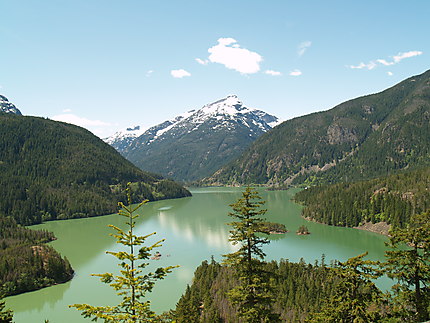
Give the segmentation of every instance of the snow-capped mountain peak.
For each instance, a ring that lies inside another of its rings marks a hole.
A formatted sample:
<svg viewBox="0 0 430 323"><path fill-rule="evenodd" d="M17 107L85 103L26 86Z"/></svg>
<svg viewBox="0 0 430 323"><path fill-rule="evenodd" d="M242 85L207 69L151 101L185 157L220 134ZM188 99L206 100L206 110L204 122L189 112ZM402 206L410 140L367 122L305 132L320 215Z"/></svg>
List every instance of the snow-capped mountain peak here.
<svg viewBox="0 0 430 323"><path fill-rule="evenodd" d="M218 115L227 115L234 116L240 113L244 113L249 112L256 109L251 109L244 106L242 102L238 98L236 95L229 95L227 97L204 106L198 111L200 115L205 115L209 116Z"/></svg>
<svg viewBox="0 0 430 323"><path fill-rule="evenodd" d="M7 98L1 95L0 96L0 112L9 113L13 114L22 115L18 108L16 108L16 106L10 102L9 102Z"/></svg>
<svg viewBox="0 0 430 323"><path fill-rule="evenodd" d="M239 124L243 127L249 128L250 136L256 137L263 132L266 132L279 123L278 118L263 111L245 106L239 98L235 95L228 95L227 97L205 105L202 108L191 110L172 119L152 127L145 131L133 129L126 131L121 131L104 140L113 146L122 153L136 149L143 145L151 145L155 142L169 138L182 136L199 130L202 125L206 125L207 131L222 131L222 129L232 130Z"/></svg>

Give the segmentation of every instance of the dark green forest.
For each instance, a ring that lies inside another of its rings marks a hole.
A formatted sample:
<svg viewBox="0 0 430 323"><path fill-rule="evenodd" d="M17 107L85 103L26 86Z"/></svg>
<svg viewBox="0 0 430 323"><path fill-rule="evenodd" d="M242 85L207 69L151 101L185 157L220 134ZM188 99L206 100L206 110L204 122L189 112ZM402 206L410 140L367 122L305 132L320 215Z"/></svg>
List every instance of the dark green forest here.
<svg viewBox="0 0 430 323"><path fill-rule="evenodd" d="M412 215L426 211L430 208L430 167L417 170L405 172L399 174L381 177L376 179L351 183L343 183L311 187L300 192L295 195L295 201L302 203L306 206L302 212L303 216L322 223L333 225L353 227L368 222L374 223L384 221L395 227L404 227Z"/></svg>
<svg viewBox="0 0 430 323"><path fill-rule="evenodd" d="M111 147L85 129L68 124L35 117L26 117L0 113L0 195L0 213L13 217L18 223L26 225L40 223L46 220L63 219L94 216L112 213L116 211L117 202L125 200L124 190L127 182L134 182L133 191L133 201L137 202L145 199L152 200L190 196L189 191L174 182L157 175L142 171L126 160Z"/></svg>
<svg viewBox="0 0 430 323"><path fill-rule="evenodd" d="M69 280L73 277L73 271L67 259L64 259L51 247L44 244L55 239L54 235L50 232L39 230L32 230L19 226L12 217L0 216L0 295L12 295L45 287L58 283L62 283Z"/></svg>
<svg viewBox="0 0 430 323"><path fill-rule="evenodd" d="M280 314L280 319L285 322L302 321L311 313L320 310L323 300L330 297L339 279L331 275L327 266L323 263L307 264L302 261L298 263L292 263L286 260L264 263L264 269L270 277L271 290L272 296L275 300L273 307L274 312ZM236 308L230 302L226 293L237 284L232 268L218 263L213 260L209 264L206 260L196 269L192 285L188 287L186 291L177 304L174 315L177 322L205 322L209 323L218 322L239 322Z"/></svg>

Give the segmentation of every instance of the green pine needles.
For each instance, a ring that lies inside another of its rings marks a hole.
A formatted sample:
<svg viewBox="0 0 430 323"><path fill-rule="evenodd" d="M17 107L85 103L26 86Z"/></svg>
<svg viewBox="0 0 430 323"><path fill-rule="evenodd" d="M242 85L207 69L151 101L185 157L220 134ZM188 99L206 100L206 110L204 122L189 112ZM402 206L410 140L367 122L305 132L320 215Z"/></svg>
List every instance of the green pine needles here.
<svg viewBox="0 0 430 323"><path fill-rule="evenodd" d="M306 322L351 322L357 323L379 322L381 316L382 292L378 289L373 281L382 275L382 271L377 268L378 263L374 261L362 259L368 254L367 252L358 256L350 258L345 262L339 262L332 268L327 268L333 276L333 280L340 279L333 291L331 296L325 302L322 309L319 313L313 313L307 318Z"/></svg>
<svg viewBox="0 0 430 323"><path fill-rule="evenodd" d="M230 205L234 211L228 215L238 220L228 223L233 228L230 232L230 236L229 240L234 245L240 245L239 249L235 252L230 254L224 255L226 264L232 266L239 284L228 292L228 296L232 303L238 307L238 315L246 322L277 322L278 316L272 313L271 305L273 304L269 275L263 270L262 261L265 256L261 246L270 243L268 239L260 236L262 229L265 224L265 219L260 217L265 214L267 210L260 208L264 203L256 190L249 187L248 186L236 203Z"/></svg>
<svg viewBox="0 0 430 323"><path fill-rule="evenodd" d="M395 293L394 304L394 312L401 317L411 321L423 322L430 320L430 210L421 214L414 215L406 228L392 230L390 241L386 244L391 248L386 253L387 261L385 264L385 269L389 277L398 281L393 287Z"/></svg>
<svg viewBox="0 0 430 323"><path fill-rule="evenodd" d="M131 194L130 185L127 186L128 207L120 201L118 214L127 218L127 224L129 228L127 232L115 226L110 225L115 231L112 236L116 238L116 242L125 246L125 250L117 252L106 251L106 253L112 255L119 261L120 275L115 275L112 273L96 274L93 276L98 276L103 283L108 284L122 297L122 301L116 306L93 306L86 304L75 304L70 306L82 312L81 314L86 318L91 318L94 322L98 319L102 319L106 322L152 322L156 319L156 315L150 308L150 300L144 300L146 293L151 292L156 282L164 278L174 268L179 266L158 267L154 272L144 273L143 269L148 266L147 260L151 257L153 249L160 247L163 239L149 246L144 246L145 241L156 232L143 236L138 236L134 234L133 230L136 224L135 219L140 215L135 213L148 201L146 200L136 206L131 206Z"/></svg>
<svg viewBox="0 0 430 323"><path fill-rule="evenodd" d="M13 313L12 311L5 308L5 302L1 300L3 298L0 298L0 322L5 323L13 322Z"/></svg>

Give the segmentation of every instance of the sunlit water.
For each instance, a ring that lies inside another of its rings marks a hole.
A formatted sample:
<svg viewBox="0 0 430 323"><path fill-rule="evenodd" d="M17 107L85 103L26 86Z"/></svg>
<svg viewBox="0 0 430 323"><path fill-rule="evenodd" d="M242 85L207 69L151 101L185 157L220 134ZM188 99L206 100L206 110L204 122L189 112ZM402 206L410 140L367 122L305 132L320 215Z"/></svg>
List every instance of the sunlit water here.
<svg viewBox="0 0 430 323"><path fill-rule="evenodd" d="M162 281L158 282L150 298L153 302L152 309L159 312L173 308L186 287L191 282L195 268L204 260L213 256L217 260L221 260L223 255L233 250L228 241L229 228L225 223L232 220L227 214L230 210L229 205L240 197L241 189L235 188L206 188L191 190L194 197L148 203L141 210L142 215L138 220L137 233L142 235L157 232L150 242L166 238L162 248L158 249L162 255L161 260L151 260L151 268L172 265L181 265ZM31 228L45 229L54 232L58 239L51 243L62 255L68 258L76 272L75 277L67 283L20 295L7 298L7 306L15 311L14 322L43 322L47 318L52 323L91 321L82 318L77 310L68 308L69 304L84 303L95 305L111 305L119 303L114 291L91 275L95 273L113 272L117 270L116 259L104 252L108 250L118 250L119 246L111 236L112 230L107 226L111 224L124 228L124 218L118 215L109 215L101 217L51 222ZM307 262L312 263L324 254L328 263L333 259L344 260L368 251L369 259L383 260L386 237L359 230L335 227L309 222L299 216L301 207L290 200L295 191L259 191L266 202L266 218L270 221L282 223L291 231L285 235L272 235L270 244L264 247L268 260L284 258L296 262L302 258ZM306 224L312 234L306 236L299 236L294 233L301 224ZM385 288L389 282L383 281L378 284Z"/></svg>

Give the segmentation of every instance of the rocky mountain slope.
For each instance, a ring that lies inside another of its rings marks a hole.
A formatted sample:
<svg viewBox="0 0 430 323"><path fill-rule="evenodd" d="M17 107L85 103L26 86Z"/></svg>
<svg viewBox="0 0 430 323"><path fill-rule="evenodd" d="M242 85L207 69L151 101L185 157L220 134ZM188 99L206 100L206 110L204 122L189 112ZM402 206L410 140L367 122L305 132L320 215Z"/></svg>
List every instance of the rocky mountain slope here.
<svg viewBox="0 0 430 323"><path fill-rule="evenodd" d="M212 176L203 180L207 184L244 184L255 183L262 184L287 185L291 183L329 183L367 179L421 166L430 165L430 70L420 75L412 77L380 93L365 96L345 102L327 111L312 114L286 121L268 133L261 136L238 158L219 170Z"/></svg>
<svg viewBox="0 0 430 323"><path fill-rule="evenodd" d="M159 173L177 180L186 181L192 181L209 175L225 163L240 155L253 141L276 125L279 121L276 117L259 110L247 107L234 94L225 98L204 106L200 109L190 111L171 120L166 121L143 132L138 128L131 128L127 131L118 133L104 140L114 147L129 160L142 169L153 172Z"/></svg>
<svg viewBox="0 0 430 323"><path fill-rule="evenodd" d="M0 96L0 112L21 115L21 112L15 106L15 105L8 101L8 100L5 96L1 95Z"/></svg>

